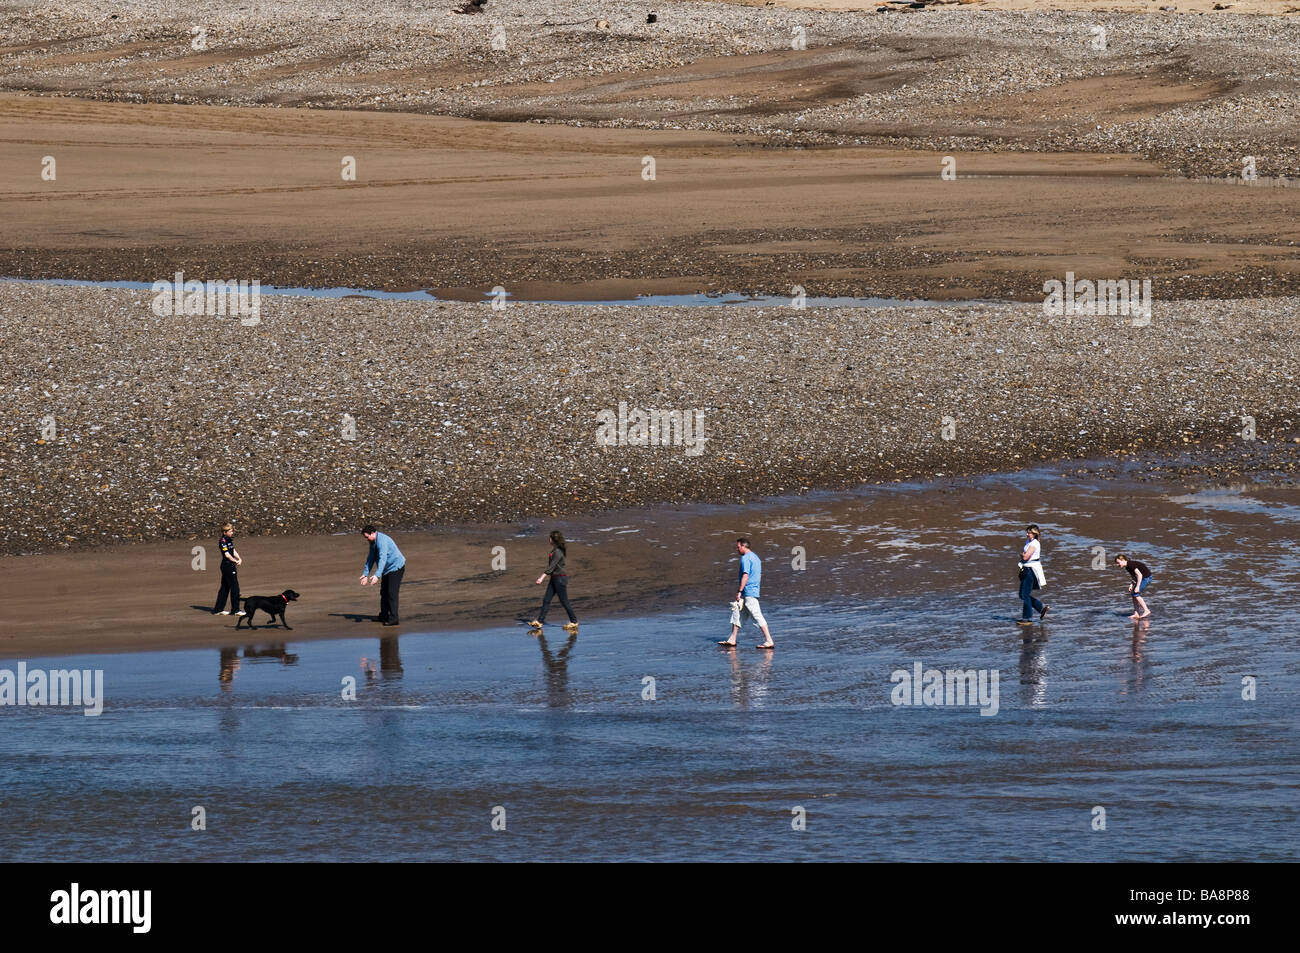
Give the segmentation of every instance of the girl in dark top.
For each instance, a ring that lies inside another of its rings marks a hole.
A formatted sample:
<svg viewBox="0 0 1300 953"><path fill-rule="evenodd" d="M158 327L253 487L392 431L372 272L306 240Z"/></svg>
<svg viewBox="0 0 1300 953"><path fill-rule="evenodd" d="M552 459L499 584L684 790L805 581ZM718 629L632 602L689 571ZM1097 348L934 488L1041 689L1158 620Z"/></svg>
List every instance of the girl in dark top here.
<svg viewBox="0 0 1300 953"><path fill-rule="evenodd" d="M541 610L537 618L528 624L540 631L544 623L552 598L557 596L570 621L563 628L571 632L577 632L578 624L567 595L567 574L565 570L565 560L567 553L566 543L562 534L558 531L553 531L550 536L553 547L549 555L547 566L542 575L536 580L536 584L541 584L549 577L549 583L546 590Z"/></svg>
<svg viewBox="0 0 1300 953"><path fill-rule="evenodd" d="M1151 580L1151 571L1145 564L1139 561L1130 559L1124 554L1120 554L1115 557L1115 564L1126 571L1130 576L1132 580L1128 587L1128 591L1132 598L1135 612L1128 618L1135 620L1144 619L1151 616L1151 612L1141 595Z"/></svg>
<svg viewBox="0 0 1300 953"><path fill-rule="evenodd" d="M242 616L246 613L239 608L241 596L237 574L237 567L242 564L242 559L233 544L234 528L228 523L222 526L223 534L219 540L221 580L221 584L213 614L229 615L233 611L236 616ZM230 610L224 609L228 594L230 598Z"/></svg>

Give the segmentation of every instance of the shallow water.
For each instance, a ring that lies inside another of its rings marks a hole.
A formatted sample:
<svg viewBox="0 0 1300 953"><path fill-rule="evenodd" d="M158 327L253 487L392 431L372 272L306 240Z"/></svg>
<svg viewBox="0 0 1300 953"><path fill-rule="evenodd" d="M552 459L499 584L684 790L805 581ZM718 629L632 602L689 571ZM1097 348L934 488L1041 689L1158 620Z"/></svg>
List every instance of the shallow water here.
<svg viewBox="0 0 1300 953"><path fill-rule="evenodd" d="M515 299L507 292L503 297L507 300L517 300L529 303L581 306L674 306L679 307L740 306L766 307L791 306L791 297L737 294L675 294L643 295L628 299L596 300L549 300ZM441 298L427 290L397 292L345 287L318 288L280 287L264 284L259 286L260 293L272 296L298 296L332 298L360 297L377 299L433 302L459 299ZM969 301L938 301L873 297L810 297L803 302L807 308L862 308L871 309L938 306L948 308L962 308L995 302ZM96 281L72 279L28 279L0 277L0 283L45 284L152 291L152 283L133 281ZM490 301L495 297L490 293L484 293L483 301Z"/></svg>
<svg viewBox="0 0 1300 953"><path fill-rule="evenodd" d="M765 558L764 606L779 648L760 654L748 626L735 653L713 645L726 631L726 601L652 599L636 614L589 619L573 641L556 626L540 641L521 626L377 638L270 645L276 629L259 629L255 647L26 661L29 668L103 668L107 703L98 718L65 709L0 708L0 851L11 860L433 860L805 860L1293 860L1298 856L1300 648L1289 592L1300 566L1300 491L1288 489L1183 490L1063 479L1044 473L780 501L758 508L699 507L646 514L647 546L669 545L699 521L750 527ZM984 717L977 706L894 706L891 672L924 668L998 671L998 712ZM1025 633L1016 626L1014 547L1028 518L1044 524L1049 618ZM1154 568L1151 623L1133 626L1119 569L1092 569L1095 545L1130 548ZM622 515L588 534L591 544L638 528ZM786 554L801 543L808 551L807 570L794 572ZM207 831L189 830L193 806L206 808ZM1257 700L1242 700L1242 677L1257 678ZM356 701L340 697L346 676L358 680ZM493 808L505 808L506 830L492 830ZM1096 806L1106 809L1106 830L1091 829ZM793 829L794 808L806 810L806 830Z"/></svg>

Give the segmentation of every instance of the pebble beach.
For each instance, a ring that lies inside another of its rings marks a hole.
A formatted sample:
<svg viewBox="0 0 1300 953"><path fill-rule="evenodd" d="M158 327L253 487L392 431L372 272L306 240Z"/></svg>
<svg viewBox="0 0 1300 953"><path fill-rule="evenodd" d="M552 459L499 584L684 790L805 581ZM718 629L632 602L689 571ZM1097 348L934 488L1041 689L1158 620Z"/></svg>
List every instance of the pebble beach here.
<svg viewBox="0 0 1300 953"><path fill-rule="evenodd" d="M280 0L241 7L216 2L127 0L113 4L4 2L5 35L0 50L0 90L116 101L397 111L491 119L659 129L691 129L762 136L775 146L869 144L940 150L1127 153L1156 159L1179 175L1238 176L1243 155L1255 156L1260 177L1300 177L1300 79L1293 65L1300 27L1294 3L1235 5L1237 11L1267 9L1275 16L1150 4L1141 12L1094 9L990 9L997 4L941 4L905 11L883 2L852 10L820 10L718 2L610 3L597 0L491 0L471 14L455 13L461 3L382 0L364 5Z"/></svg>
<svg viewBox="0 0 1300 953"><path fill-rule="evenodd" d="M234 316L156 316L146 291L0 283L0 361L7 368L0 395L11 410L0 438L0 469L14 492L2 496L3 552L14 554L208 534L228 518L252 535L346 532L367 521L402 527L554 517L614 508L695 501L733 503L866 483L1009 471L1052 461L1134 460L1152 476L1192 473L1209 480L1259 476L1294 482L1300 429L1295 299L1157 303L1149 327L1121 316L1045 318L1041 305L864 309L579 306L395 301L263 296L260 325L246 327ZM699 454L684 446L599 445L601 413L618 415L620 401L629 409L701 411L705 441Z"/></svg>

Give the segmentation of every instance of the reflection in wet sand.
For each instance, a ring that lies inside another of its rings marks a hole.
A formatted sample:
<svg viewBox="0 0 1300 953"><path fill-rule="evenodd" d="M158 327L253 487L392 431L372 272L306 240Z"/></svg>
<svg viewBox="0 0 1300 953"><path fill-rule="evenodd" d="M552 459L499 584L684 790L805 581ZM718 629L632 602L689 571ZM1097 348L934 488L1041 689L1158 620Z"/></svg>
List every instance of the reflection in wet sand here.
<svg viewBox="0 0 1300 953"><path fill-rule="evenodd" d="M238 649L233 647L220 649L220 663L219 680L224 691L229 688L239 667Z"/></svg>
<svg viewBox="0 0 1300 953"><path fill-rule="evenodd" d="M1039 624L1037 632L1025 637L1022 644L1019 669L1022 694L1025 704L1034 709L1046 708L1047 702L1048 665L1046 654L1046 645L1048 638L1046 626Z"/></svg>
<svg viewBox="0 0 1300 953"><path fill-rule="evenodd" d="M541 651L547 692L547 701L548 707L559 709L571 708L573 703L568 687L568 678L567 665L569 656L577 641L577 633L570 634L564 647L555 653L551 652L544 636L539 629L535 634Z"/></svg>
<svg viewBox="0 0 1300 953"><path fill-rule="evenodd" d="M1121 694L1139 694L1145 686L1146 678L1153 663L1149 660L1145 642L1150 626L1150 619L1133 622L1131 637L1131 664L1125 688L1121 692Z"/></svg>
<svg viewBox="0 0 1300 953"><path fill-rule="evenodd" d="M386 678L399 679L403 673L403 668L399 652L398 638L394 636L380 639L380 672Z"/></svg>
<svg viewBox="0 0 1300 953"><path fill-rule="evenodd" d="M279 660L283 665L295 665L298 661L300 655L288 652L286 643L244 646L243 659L250 661L269 659ZM229 689L241 665L238 647L223 647L219 653L219 681L224 689Z"/></svg>
<svg viewBox="0 0 1300 953"><path fill-rule="evenodd" d="M368 681L373 681L377 673L382 675L384 679L400 679L404 673L399 651L398 637L391 636L380 639L379 646L380 653L377 661L369 656L363 656L360 660L360 667Z"/></svg>
<svg viewBox="0 0 1300 953"><path fill-rule="evenodd" d="M729 656L731 677L731 694L733 703L738 709L763 708L768 692L773 653L763 651L757 665L748 667L743 663L736 647L722 649Z"/></svg>

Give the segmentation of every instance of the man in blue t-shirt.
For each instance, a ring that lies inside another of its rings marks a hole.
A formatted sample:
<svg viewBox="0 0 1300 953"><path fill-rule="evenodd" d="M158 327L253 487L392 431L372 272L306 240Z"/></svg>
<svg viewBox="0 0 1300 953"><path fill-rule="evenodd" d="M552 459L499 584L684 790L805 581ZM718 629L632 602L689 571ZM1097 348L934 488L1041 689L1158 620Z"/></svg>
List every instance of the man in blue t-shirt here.
<svg viewBox="0 0 1300 953"><path fill-rule="evenodd" d="M361 585L377 584L381 586L380 613L376 620L386 625L394 626L399 624L399 593L404 571L405 558L389 535L378 532L376 526L367 524L362 531L364 537L371 543L361 579Z"/></svg>
<svg viewBox="0 0 1300 953"><path fill-rule="evenodd" d="M740 537L735 545L740 556L740 574L737 594L732 606L731 622L732 630L729 640L719 641L719 645L734 647L741 624L742 612L748 615L761 630L765 637L765 643L756 646L761 649L774 649L774 643L764 617L759 606L761 571L761 562L758 556L750 550L750 540L746 537Z"/></svg>

